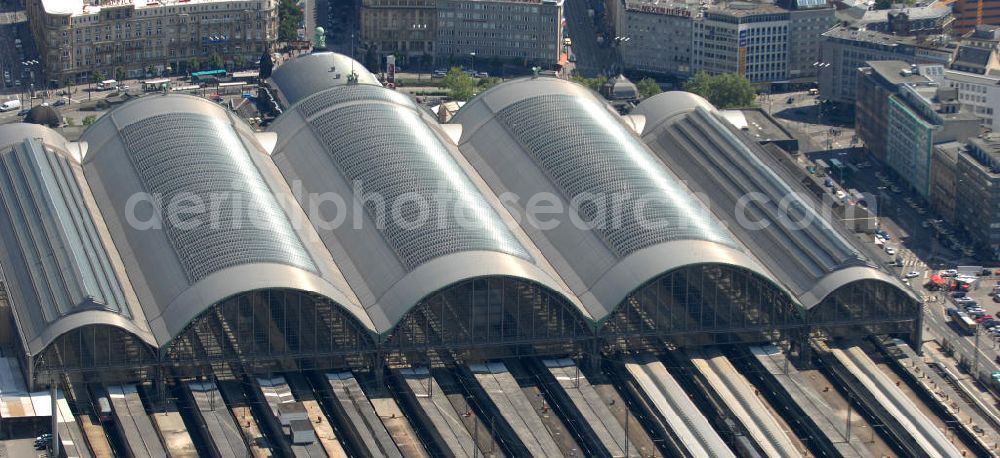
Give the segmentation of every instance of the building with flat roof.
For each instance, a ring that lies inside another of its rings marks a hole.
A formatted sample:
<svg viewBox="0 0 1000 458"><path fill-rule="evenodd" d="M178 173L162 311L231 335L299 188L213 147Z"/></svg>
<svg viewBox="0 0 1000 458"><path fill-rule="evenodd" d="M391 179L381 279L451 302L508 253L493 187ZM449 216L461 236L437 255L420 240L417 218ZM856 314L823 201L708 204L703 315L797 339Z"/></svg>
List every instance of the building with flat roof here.
<svg viewBox="0 0 1000 458"><path fill-rule="evenodd" d="M858 69L866 66L868 61L897 60L912 64L949 64L954 48L954 43L946 36L912 37L894 35L842 25L833 28L823 34L824 39L819 62L821 69L818 76L819 90L822 99L854 106L858 84Z"/></svg>
<svg viewBox="0 0 1000 458"><path fill-rule="evenodd" d="M178 72L190 72L206 65L211 57L216 54L229 64L240 66L251 63L270 50L277 37L277 0L124 0L92 3L84 0L40 0L26 3L29 21L48 81L36 81L36 86L88 81L96 70L114 79L120 74L130 78L141 78L152 69L154 74L169 68Z"/></svg>
<svg viewBox="0 0 1000 458"><path fill-rule="evenodd" d="M963 143L953 141L935 145L932 157L931 176L931 190L929 202L931 208L945 220L951 222L955 222L956 198L958 181L957 176L958 155L965 148Z"/></svg>
<svg viewBox="0 0 1000 458"><path fill-rule="evenodd" d="M416 65L429 65L433 62L437 37L437 0L362 0L360 12L360 42L363 49L370 50L372 55L380 57L390 54L396 55L398 65L405 67L412 63Z"/></svg>
<svg viewBox="0 0 1000 458"><path fill-rule="evenodd" d="M472 67L476 63L511 63L520 66L539 65L548 68L559 62L562 49L562 34L563 0L363 0L361 7L361 44L366 53L381 59L390 54L396 55L398 65L452 65Z"/></svg>
<svg viewBox="0 0 1000 458"><path fill-rule="evenodd" d="M864 142L865 149L877 159L884 162L886 157L889 117L889 97L899 91L899 87L904 84L921 85L929 85L935 82L924 70L929 66L916 66L898 60L888 61L868 61L866 66L858 69L859 74L857 92L858 96L855 105L855 127L857 136ZM943 69L940 65L936 67Z"/></svg>
<svg viewBox="0 0 1000 458"><path fill-rule="evenodd" d="M962 105L964 110L980 118L982 122L982 126L995 132L1000 132L1000 113L996 112L1000 109L1000 74L991 74L985 75L952 70L944 70L944 84L957 90L959 101Z"/></svg>
<svg viewBox="0 0 1000 458"><path fill-rule="evenodd" d="M673 3L663 2L655 3L629 0L624 3L623 22L621 36L627 36L631 39L620 47L623 63L626 68L642 72L684 77L691 75L693 16L699 13L696 5L680 2Z"/></svg>
<svg viewBox="0 0 1000 458"><path fill-rule="evenodd" d="M789 27L790 16L789 11L772 4L741 2L729 2L712 5L705 10L701 19L694 22L692 53L692 71L696 73L702 71L712 74L736 73L747 78L753 83L766 83L788 79Z"/></svg>
<svg viewBox="0 0 1000 458"><path fill-rule="evenodd" d="M814 81L818 73L817 58L820 54L823 39L822 34L828 30L836 23L835 10L833 4L825 1L809 0L790 0L777 3L789 10L788 41L788 77L792 82Z"/></svg>
<svg viewBox="0 0 1000 458"><path fill-rule="evenodd" d="M438 23L435 53L437 62L460 65L468 63L493 61L514 63L522 66L539 65L549 69L559 61L562 51L563 27L563 0L438 0Z"/></svg>
<svg viewBox="0 0 1000 458"><path fill-rule="evenodd" d="M996 255L1000 250L1000 135L989 134L969 139L965 147L958 155L956 176L960 185L956 186L954 222L965 229L972 237L976 245Z"/></svg>
<svg viewBox="0 0 1000 458"><path fill-rule="evenodd" d="M933 145L953 141L961 141L979 134L979 120L970 113L962 111L958 102L956 89L905 84L900 86L898 92L889 96L889 111L885 161L900 177L925 198L929 198L931 191L931 173Z"/></svg>
<svg viewBox="0 0 1000 458"><path fill-rule="evenodd" d="M859 17L850 22L855 26L868 30L891 34L906 36L934 35L939 34L950 34L955 20L949 5L939 2L934 2L927 5L908 7L900 9L872 10L858 8L862 13Z"/></svg>

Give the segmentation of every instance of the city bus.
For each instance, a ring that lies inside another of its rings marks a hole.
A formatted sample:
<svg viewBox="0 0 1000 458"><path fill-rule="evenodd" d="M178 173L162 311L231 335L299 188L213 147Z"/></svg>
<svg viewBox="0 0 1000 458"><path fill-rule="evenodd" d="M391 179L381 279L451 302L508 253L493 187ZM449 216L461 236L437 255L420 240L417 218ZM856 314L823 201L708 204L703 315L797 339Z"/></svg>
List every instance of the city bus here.
<svg viewBox="0 0 1000 458"><path fill-rule="evenodd" d="M213 78L217 80L225 77L227 73L225 69L219 69L215 70L210 70L194 72L191 75L191 83L199 83L202 79L209 78Z"/></svg>

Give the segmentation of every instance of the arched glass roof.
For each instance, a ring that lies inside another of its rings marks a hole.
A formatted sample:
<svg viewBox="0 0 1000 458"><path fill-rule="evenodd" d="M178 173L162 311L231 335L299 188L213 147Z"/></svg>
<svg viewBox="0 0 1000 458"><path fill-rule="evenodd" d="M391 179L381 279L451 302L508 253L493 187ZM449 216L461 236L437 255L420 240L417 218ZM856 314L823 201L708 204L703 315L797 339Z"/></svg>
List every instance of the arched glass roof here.
<svg viewBox="0 0 1000 458"><path fill-rule="evenodd" d="M829 219L833 217L817 210L822 207L809 196L809 192L781 173L783 166L773 161L752 139L746 139L732 126L728 125L708 102L694 94L670 91L643 101L632 113L645 116L648 124L642 137L654 152L707 199L716 215L727 222L735 234L806 307L812 307L834 290L853 281L864 279L876 279L902 287L899 283L870 260L843 226Z"/></svg>
<svg viewBox="0 0 1000 458"><path fill-rule="evenodd" d="M256 263L280 263L314 272L316 268L263 179L248 159L245 147L228 122L196 113L167 113L149 117L127 125L120 130L127 152L145 191L161 197L168 205L186 197L213 203L211 214L178 212L162 215L165 231L179 258L189 282L193 283L213 273L231 266Z"/></svg>
<svg viewBox="0 0 1000 458"><path fill-rule="evenodd" d="M365 200L368 213L405 265L413 268L433 258L461 251L493 251L530 259L527 253L446 150L441 139L430 130L408 101L406 105L373 103L377 98L360 104L346 104L312 118L309 123L322 140L335 164L350 182L360 184L365 193L379 197ZM394 216L386 209L386 203L403 210ZM358 94L350 94L346 101L360 100ZM412 202L398 207L397 202Z"/></svg>
<svg viewBox="0 0 1000 458"><path fill-rule="evenodd" d="M633 291L660 275L691 264L723 264L743 267L772 282L772 278L688 188L642 143L618 114L592 91L571 82L553 78L528 78L505 82L477 96L457 113L451 122L461 125L463 134L458 147L495 193L510 196L504 202L513 213L523 215L518 221L597 321L606 317ZM542 218L537 218L539 195L550 205Z"/></svg>
<svg viewBox="0 0 1000 458"><path fill-rule="evenodd" d="M310 218L361 299L380 332L387 332L416 304L430 294L466 279L490 276L514 276L537 282L556 291L565 291L564 286L512 229L516 224L509 215L503 216L497 197L484 192L472 168L463 163L443 130L435 128L434 119L404 95L374 86L354 85L330 88L304 99L285 112L269 129L280 138L273 159L288 181L302 184L302 208L313 208ZM342 209L309 201L310 196L324 196L339 195L346 204ZM338 219L344 223L332 226L326 223Z"/></svg>
<svg viewBox="0 0 1000 458"><path fill-rule="evenodd" d="M497 112L497 117L525 146L532 159L549 175L570 201L590 193L599 199L620 201L621 214L615 221L605 221L596 228L620 258L648 246L675 240L703 240L737 248L727 232L669 171L603 106L594 99L563 94L552 94L529 98L512 104ZM586 198L579 208L589 222L613 216L602 213L602 206Z"/></svg>

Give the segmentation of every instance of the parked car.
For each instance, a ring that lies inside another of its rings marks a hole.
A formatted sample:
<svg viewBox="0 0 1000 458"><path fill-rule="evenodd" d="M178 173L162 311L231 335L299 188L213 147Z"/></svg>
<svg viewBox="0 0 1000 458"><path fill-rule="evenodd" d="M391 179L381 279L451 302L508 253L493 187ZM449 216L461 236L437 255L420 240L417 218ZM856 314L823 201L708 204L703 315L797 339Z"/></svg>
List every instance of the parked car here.
<svg viewBox="0 0 1000 458"><path fill-rule="evenodd" d="M889 255L895 255L896 252L894 248L890 247L886 247L885 250L885 252Z"/></svg>
<svg viewBox="0 0 1000 458"><path fill-rule="evenodd" d="M914 278L920 275L919 272L913 271L911 271L905 274L905 278Z"/></svg>
<svg viewBox="0 0 1000 458"><path fill-rule="evenodd" d="M967 294L966 292L957 291L951 293L952 297L957 298L965 298Z"/></svg>
<svg viewBox="0 0 1000 458"><path fill-rule="evenodd" d="M958 276L958 271L954 269L947 269L940 272L940 276L945 277L954 277Z"/></svg>

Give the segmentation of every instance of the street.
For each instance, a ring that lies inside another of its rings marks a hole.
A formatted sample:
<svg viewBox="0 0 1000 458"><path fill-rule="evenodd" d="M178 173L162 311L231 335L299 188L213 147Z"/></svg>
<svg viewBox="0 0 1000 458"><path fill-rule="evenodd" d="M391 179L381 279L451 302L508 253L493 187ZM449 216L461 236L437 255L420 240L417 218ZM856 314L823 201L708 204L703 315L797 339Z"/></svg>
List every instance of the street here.
<svg viewBox="0 0 1000 458"><path fill-rule="evenodd" d="M564 13L567 23L568 32L573 42L572 48L577 60L575 64L577 70L581 76L591 78L602 74L612 60L612 53L610 47L601 47L597 41L597 31L594 24L594 20L588 15L588 9L592 7L590 0L575 0L564 3Z"/></svg>

